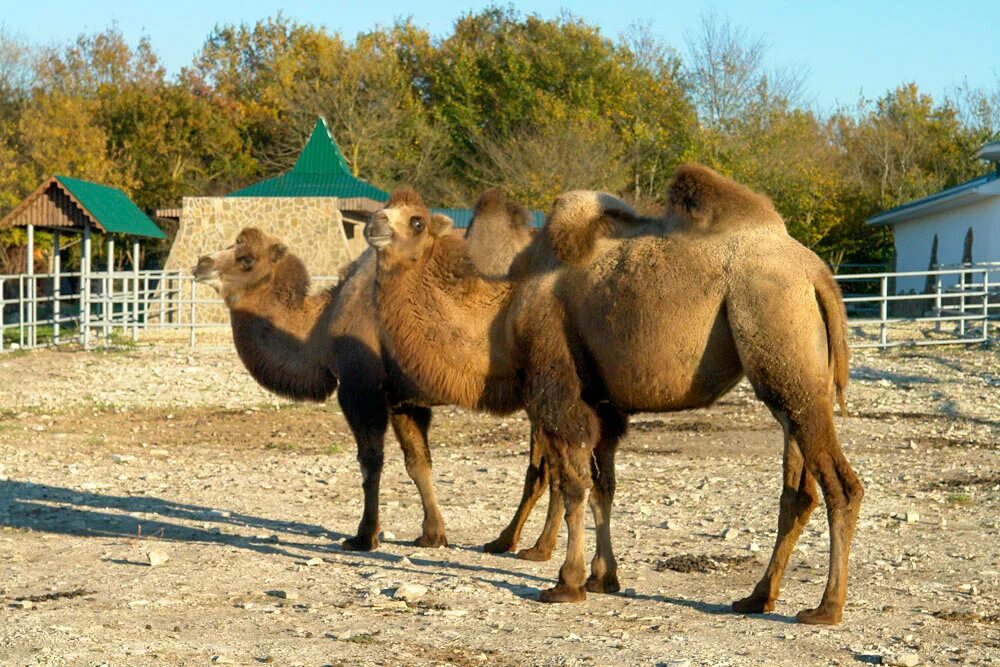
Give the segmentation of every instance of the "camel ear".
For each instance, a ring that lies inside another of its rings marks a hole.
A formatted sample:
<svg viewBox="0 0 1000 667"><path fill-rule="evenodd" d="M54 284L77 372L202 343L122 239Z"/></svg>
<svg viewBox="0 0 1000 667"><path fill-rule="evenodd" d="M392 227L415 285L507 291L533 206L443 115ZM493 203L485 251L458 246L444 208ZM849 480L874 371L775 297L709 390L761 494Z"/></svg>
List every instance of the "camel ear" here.
<svg viewBox="0 0 1000 667"><path fill-rule="evenodd" d="M430 233L434 236L443 236L451 233L453 222L450 218L442 214L432 214L430 222Z"/></svg>
<svg viewBox="0 0 1000 667"><path fill-rule="evenodd" d="M269 253L271 262L275 263L281 260L288 252L288 248L285 244L280 243L270 246Z"/></svg>

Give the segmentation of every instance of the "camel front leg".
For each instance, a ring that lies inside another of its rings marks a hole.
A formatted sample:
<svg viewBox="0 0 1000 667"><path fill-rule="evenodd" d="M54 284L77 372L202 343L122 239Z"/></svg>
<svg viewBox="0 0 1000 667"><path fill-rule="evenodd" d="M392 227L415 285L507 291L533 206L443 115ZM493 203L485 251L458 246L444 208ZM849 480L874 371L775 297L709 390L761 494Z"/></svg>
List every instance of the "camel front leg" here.
<svg viewBox="0 0 1000 667"><path fill-rule="evenodd" d="M522 550L517 553L517 557L524 560L542 562L550 559L557 542L559 526L564 514L564 504L560 486L560 478L557 465L551 460L551 454L546 463L546 469L549 482L549 498L545 521L542 530L533 546Z"/></svg>
<svg viewBox="0 0 1000 667"><path fill-rule="evenodd" d="M502 531L498 537L484 546L484 551L488 553L503 553L516 549L524 524L545 488L549 475L544 453L545 447L536 434L536 429L532 428L530 437L529 464L526 471L521 500L510 522Z"/></svg>
<svg viewBox="0 0 1000 667"><path fill-rule="evenodd" d="M427 436L432 414L429 408L415 406L399 406L393 410L390 418L395 435L403 451L405 466L408 474L418 489L423 509L422 534L414 541L418 547L436 547L447 546L444 521L439 509L431 471L431 459Z"/></svg>
<svg viewBox="0 0 1000 667"><path fill-rule="evenodd" d="M388 411L384 395L378 391L367 391L342 383L338 392L338 400L358 445L358 460L361 472L364 497L364 508L356 536L343 540L342 549L353 551L369 551L379 548L378 536L380 531L379 508L380 481L384 462L384 440L388 419Z"/></svg>

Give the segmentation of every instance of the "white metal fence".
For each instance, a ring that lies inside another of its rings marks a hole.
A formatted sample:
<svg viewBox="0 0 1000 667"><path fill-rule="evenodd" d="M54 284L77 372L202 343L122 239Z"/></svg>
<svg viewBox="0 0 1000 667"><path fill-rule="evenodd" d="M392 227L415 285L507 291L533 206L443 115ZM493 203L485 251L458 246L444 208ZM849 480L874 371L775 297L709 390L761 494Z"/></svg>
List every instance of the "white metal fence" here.
<svg viewBox="0 0 1000 667"><path fill-rule="evenodd" d="M85 280L80 273L0 275L0 352L72 343L81 345L86 348L119 344L128 340L137 341L142 331L172 330L185 332L192 348L196 345L198 332L208 330L229 330L228 317L220 321L212 321L198 314L208 307L225 314L225 306L213 288L196 282L190 273L178 271L146 270L91 273ZM322 287L337 283L337 276L313 277L313 284Z"/></svg>
<svg viewBox="0 0 1000 667"><path fill-rule="evenodd" d="M198 332L210 329L228 330L227 321L208 321L198 313L207 305L223 313L224 306L212 288L196 283L188 272L153 270L91 272L87 278L77 273L0 275L0 352L76 342L86 348L138 340L140 332L154 330L186 331L190 346L196 346ZM851 347L889 348L899 346L981 343L998 338L1000 311L1000 262L917 272L839 274L836 278L842 287L848 311ZM929 293L893 294L891 287L896 278L922 278L933 286ZM314 283L322 286L336 283L336 276L314 277Z"/></svg>

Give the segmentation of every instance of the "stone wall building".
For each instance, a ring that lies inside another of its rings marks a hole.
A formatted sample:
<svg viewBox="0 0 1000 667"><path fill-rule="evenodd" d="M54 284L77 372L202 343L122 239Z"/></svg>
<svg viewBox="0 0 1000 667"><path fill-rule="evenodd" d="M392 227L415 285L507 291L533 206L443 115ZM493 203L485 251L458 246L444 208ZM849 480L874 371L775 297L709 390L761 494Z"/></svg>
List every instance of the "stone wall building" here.
<svg viewBox="0 0 1000 667"><path fill-rule="evenodd" d="M189 271L201 255L221 249L231 244L240 230L247 226L255 226L284 240L292 252L299 256L314 277L333 276L367 247L361 231L368 217L388 199L388 193L354 176L329 132L324 119L320 118L293 169L286 173L221 197L184 197L181 208L158 212L158 216L179 220L178 231L165 266L166 270ZM203 322L229 321L227 312L216 304L204 304L197 307L196 320Z"/></svg>

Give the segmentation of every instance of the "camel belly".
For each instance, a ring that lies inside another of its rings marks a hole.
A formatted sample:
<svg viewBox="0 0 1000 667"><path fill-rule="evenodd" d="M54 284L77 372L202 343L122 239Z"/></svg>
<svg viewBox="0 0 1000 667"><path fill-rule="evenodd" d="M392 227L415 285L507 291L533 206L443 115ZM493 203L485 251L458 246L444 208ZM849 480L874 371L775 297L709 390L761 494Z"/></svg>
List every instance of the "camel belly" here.
<svg viewBox="0 0 1000 667"><path fill-rule="evenodd" d="M584 295L577 300L574 315L585 345L614 403L625 411L665 411L699 407L710 404L733 387L742 376L742 368L726 316L724 279L718 267L699 264L698 258L672 257L659 254L621 258L614 262L599 262L575 277L574 293Z"/></svg>

